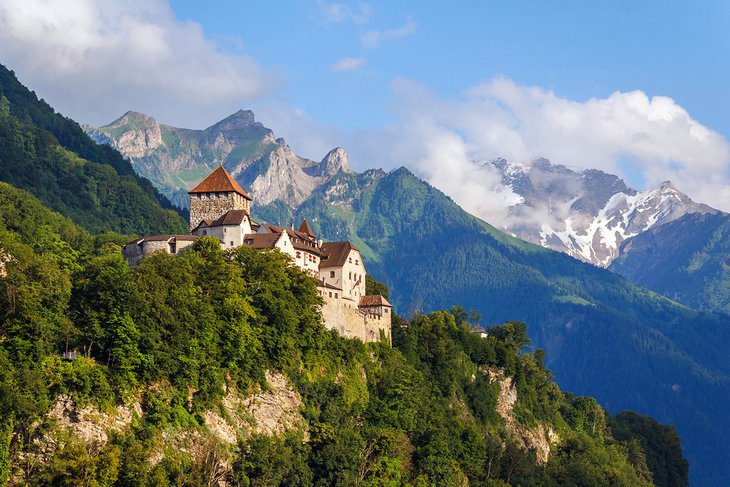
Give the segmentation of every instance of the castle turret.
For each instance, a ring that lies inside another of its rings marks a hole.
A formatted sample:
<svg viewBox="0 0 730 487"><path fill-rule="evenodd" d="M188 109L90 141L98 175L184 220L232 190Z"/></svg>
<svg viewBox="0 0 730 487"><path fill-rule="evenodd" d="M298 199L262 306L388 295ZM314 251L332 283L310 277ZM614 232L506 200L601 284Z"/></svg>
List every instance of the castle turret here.
<svg viewBox="0 0 730 487"><path fill-rule="evenodd" d="M250 216L250 206L252 199L221 165L192 190L188 192L190 197L190 219L189 223L191 231L195 228L204 220L214 221L230 210L242 210Z"/></svg>

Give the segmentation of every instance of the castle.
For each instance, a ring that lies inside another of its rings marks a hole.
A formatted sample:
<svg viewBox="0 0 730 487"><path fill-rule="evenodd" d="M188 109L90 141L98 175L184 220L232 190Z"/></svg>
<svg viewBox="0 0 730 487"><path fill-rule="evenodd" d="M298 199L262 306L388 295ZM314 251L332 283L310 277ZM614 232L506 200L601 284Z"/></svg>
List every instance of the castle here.
<svg viewBox="0 0 730 487"><path fill-rule="evenodd" d="M324 302L321 310L324 324L347 338L358 338L365 342L378 341L382 333L390 342L392 307L382 295L365 295L366 270L359 251L351 242L327 242L317 239L309 223L305 219L297 229L255 222L250 215L252 199L223 167L219 167L189 192L190 202L190 235L161 235L140 238L123 246L122 253L129 264L133 265L144 256L152 252L161 251L176 254L203 236L212 236L219 240L223 248L234 248L244 245L257 249L277 249L290 257L293 263L318 281L317 289Z"/></svg>

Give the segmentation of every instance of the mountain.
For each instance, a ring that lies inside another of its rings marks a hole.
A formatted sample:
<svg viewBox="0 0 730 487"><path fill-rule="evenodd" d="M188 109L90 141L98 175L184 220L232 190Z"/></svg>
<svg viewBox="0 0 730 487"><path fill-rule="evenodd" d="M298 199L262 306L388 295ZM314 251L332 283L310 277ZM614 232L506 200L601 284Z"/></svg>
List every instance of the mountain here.
<svg viewBox="0 0 730 487"><path fill-rule="evenodd" d="M693 308L730 314L730 215L693 213L647 231L625 241L621 246L620 257L612 262L609 269L645 287Z"/></svg>
<svg viewBox="0 0 730 487"><path fill-rule="evenodd" d="M138 173L154 182L155 186L180 208L187 208L187 190L220 163L245 187L249 189L259 205L259 217L271 221L286 222L314 191L340 171L349 171L347 154L340 148L334 149L320 163L302 158L293 153L282 138L275 138L273 131L256 122L252 111L240 111L204 130L181 129L162 124L147 115L129 112L108 125L99 128L85 127L88 134L96 141L116 148L128 158ZM539 158L524 165L500 159L475 163L494 172L501 181L503 191L514 196L505 220L500 219L500 229L521 239L564 253L604 268L619 256L620 243L651 228L692 213L713 214L719 211L695 202L667 181L655 189L637 191L629 187L619 177L596 170L576 170Z"/></svg>
<svg viewBox="0 0 730 487"><path fill-rule="evenodd" d="M225 163L247 189L256 186L253 211L256 218L273 222L307 218L317 233L330 240L348 239L354 242L367 260L369 271L392 287L393 304L403 315L460 305L479 311L489 323L518 319L526 322L535 346L547 349L550 367L563 388L596 396L609 410L636 409L678 426L690 461L693 480L705 485L728 475L723 459L730 451L718 431L730 430L730 421L712 405L730 401L730 360L724 350L730 343L730 321L727 317L696 312L633 284L612 273L512 237L461 210L453 201L403 168L390 173L375 169L356 174L338 161L347 158L339 151L325 178L298 193L280 191L293 186L302 173L315 177L314 162L296 163L297 157L246 156L244 163L228 156ZM622 239L690 212L713 213L711 208L692 202L668 183L654 191L638 192L627 187L619 178L597 171L579 172L538 159L530 166L519 167L501 160L488 163L503 172L504 183L523 199L513 210L514 219L547 205L547 214L558 214L549 202L569 201L565 211L575 222L566 241L587 260L605 265L616 255ZM515 227L525 239L539 239L528 227ZM553 243L560 226L544 231ZM615 236L608 246L595 235ZM268 179L282 184L253 184ZM280 139L274 139L282 150L287 145ZM251 115L245 125L255 124ZM154 157L146 161L154 167Z"/></svg>
<svg viewBox="0 0 730 487"><path fill-rule="evenodd" d="M86 125L85 130L97 142L111 145L125 155L139 174L153 181L157 188L180 208L187 208L188 204L186 191L221 163L262 205L277 201L295 208L318 187L340 170L348 171L348 158L342 149L335 149L318 162L300 157L293 153L284 140L275 138L273 132L255 120L253 112L240 110L232 115L204 130L183 129L161 124L153 118L139 113L129 112L108 125L96 129Z"/></svg>
<svg viewBox="0 0 730 487"><path fill-rule="evenodd" d="M240 248L228 253L208 236L176 256L157 252L132 269L126 265L115 242L91 235L26 192L0 182L0 249L8 266L0 278L0 482L4 485L480 485L548 485L687 486L687 464L675 429L631 412L610 416L593 398L563 393L551 379L540 352L526 353L526 327L514 321L490 328L487 340L475 333L463 310L440 311L405 322L397 319L392 342L365 343L346 339L321 324L315 281L278 254Z"/></svg>
<svg viewBox="0 0 730 487"><path fill-rule="evenodd" d="M526 322L534 345L546 350L549 365L562 388L595 396L611 411L632 408L677 426L690 462L692 478L700 485L710 485L728 474L723 460L730 452L720 432L729 430L730 422L719 405L730 401L730 359L725 352L730 343L730 317L697 312L635 285L613 273L507 235L465 212L449 198L402 168L388 174L374 169L361 174L340 173L320 188L295 212L297 220L306 218L315 230L329 239L351 239L365 255L369 271L392 287L392 301L400 313L409 314L460 305L480 312L487 322L500 322L508 317Z"/></svg>
<svg viewBox="0 0 730 487"><path fill-rule="evenodd" d="M0 65L0 179L37 196L43 203L92 231L111 230L128 234L151 233L173 233L185 231L186 226L181 216L173 210L169 202L155 190L151 183L137 175L127 160L111 147L96 145L76 123L54 112L51 107L22 85L9 70Z"/></svg>
<svg viewBox="0 0 730 487"><path fill-rule="evenodd" d="M720 211L693 201L667 181L654 189L637 191L629 187L619 177L597 170L574 170L562 165L552 164L547 159L535 159L529 164L519 164L499 159L479 164L496 170L506 191L514 193L516 202L509 207L509 216L501 226L503 230L522 239L565 253L581 260L605 267L620 255L620 244L627 239L688 214L716 214Z"/></svg>

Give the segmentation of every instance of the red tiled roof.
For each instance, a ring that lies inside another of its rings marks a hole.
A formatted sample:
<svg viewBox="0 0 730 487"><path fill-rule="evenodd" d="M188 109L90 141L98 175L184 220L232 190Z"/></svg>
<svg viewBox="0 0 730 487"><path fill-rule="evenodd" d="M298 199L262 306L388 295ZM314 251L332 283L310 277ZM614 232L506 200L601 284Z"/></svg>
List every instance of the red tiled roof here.
<svg viewBox="0 0 730 487"><path fill-rule="evenodd" d="M252 199L223 167L220 166L194 188L188 192L189 194L219 192L236 192L248 200L252 200Z"/></svg>
<svg viewBox="0 0 730 487"><path fill-rule="evenodd" d="M361 296L360 300L359 307L372 307L383 306L392 307L390 303L381 295L367 295L365 296Z"/></svg>
<svg viewBox="0 0 730 487"><path fill-rule="evenodd" d="M232 225L239 225L243 222L244 218L248 213L244 210L229 210L220 217L211 223L209 226Z"/></svg>
<svg viewBox="0 0 730 487"><path fill-rule="evenodd" d="M325 256L320 266L321 268L334 267L338 267L344 265L351 250L357 250L351 242L347 241L341 242L327 242L322 245L322 250Z"/></svg>
<svg viewBox="0 0 730 487"><path fill-rule="evenodd" d="M259 233L255 234L246 234L243 241L245 245L247 245L255 249L259 249L274 248L276 243L280 237L280 234L268 233Z"/></svg>
<svg viewBox="0 0 730 487"><path fill-rule="evenodd" d="M305 234L310 237L314 237L315 236L311 227L307 221L308 220L304 219L301 224L298 230L298 232L304 233Z"/></svg>

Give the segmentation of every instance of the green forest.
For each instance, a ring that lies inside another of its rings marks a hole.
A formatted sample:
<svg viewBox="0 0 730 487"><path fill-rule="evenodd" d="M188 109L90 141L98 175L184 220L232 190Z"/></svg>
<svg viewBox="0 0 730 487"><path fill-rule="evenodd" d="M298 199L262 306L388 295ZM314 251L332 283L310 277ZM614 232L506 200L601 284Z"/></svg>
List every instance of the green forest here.
<svg viewBox="0 0 730 487"><path fill-rule="evenodd" d="M686 485L688 468L675 430L633 412L610 416L594 399L561 392L546 369L544 351L531 350L525 325L516 321L490 327L487 339L470 332L475 316L459 308L395 319L392 346L385 341L369 344L344 338L322 326L315 280L289 263L283 253L242 248L223 252L216 240L204 238L177 256L157 252L130 269L119 253L125 237L114 233L91 234L24 191L0 183L0 250L4 269L0 284L0 473L0 485L209 485L214 480L242 486L297 485L437 485ZM283 374L301 399L299 426L276 435L240 432L234 445L220 441L205 422L211 410L225 415L225 398L234 391L242 397L271 389L265 375L272 370ZM136 400L141 406L127 427L109 435L106 441L91 445L55 423L48 414L63 396L78 406L105 412ZM534 430L539 424L558 435L544 464L514 431ZM511 379L516 393L512 429L497 411L501 387L492 374ZM370 279L367 286L388 293L382 284ZM76 360L62 360L62 353L77 350ZM195 448L178 443L194 437Z"/></svg>
<svg viewBox="0 0 730 487"><path fill-rule="evenodd" d="M187 225L166 199L157 192L149 181L136 175L130 163L112 148L95 144L83 131L77 123L57 113L46 103L18 82L13 73L0 64L0 180L31 192L50 208L68 217L81 226L95 232L114 230L127 234L176 233L187 233Z"/></svg>

